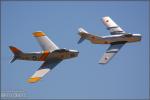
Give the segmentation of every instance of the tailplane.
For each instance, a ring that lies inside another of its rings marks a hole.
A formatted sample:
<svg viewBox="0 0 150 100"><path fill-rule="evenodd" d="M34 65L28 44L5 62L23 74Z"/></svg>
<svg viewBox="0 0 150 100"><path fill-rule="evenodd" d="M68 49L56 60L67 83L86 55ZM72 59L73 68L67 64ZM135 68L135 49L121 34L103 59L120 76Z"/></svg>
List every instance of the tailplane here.
<svg viewBox="0 0 150 100"><path fill-rule="evenodd" d="M78 42L79 45L81 43L86 39L87 35L88 34L90 34L82 28L79 28L79 34L81 37Z"/></svg>
<svg viewBox="0 0 150 100"><path fill-rule="evenodd" d="M10 63L13 63L18 57L19 59L20 54L24 53L23 52L17 48L12 46L9 46L10 49L14 55L14 56Z"/></svg>

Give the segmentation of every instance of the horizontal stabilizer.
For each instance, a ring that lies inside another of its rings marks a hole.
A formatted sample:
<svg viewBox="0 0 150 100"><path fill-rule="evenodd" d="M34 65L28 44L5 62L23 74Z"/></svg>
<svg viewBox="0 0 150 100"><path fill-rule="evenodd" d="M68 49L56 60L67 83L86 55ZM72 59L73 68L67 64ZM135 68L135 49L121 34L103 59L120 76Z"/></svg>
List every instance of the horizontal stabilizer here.
<svg viewBox="0 0 150 100"><path fill-rule="evenodd" d="M17 59L17 56L14 56L12 60L9 62L12 63Z"/></svg>
<svg viewBox="0 0 150 100"><path fill-rule="evenodd" d="M82 43L85 39L86 38L81 37L78 42L78 44Z"/></svg>
<svg viewBox="0 0 150 100"><path fill-rule="evenodd" d="M89 33L85 30L83 28L79 28L78 31L79 31L78 35L79 34L81 38L79 39L78 44L82 43L86 38Z"/></svg>

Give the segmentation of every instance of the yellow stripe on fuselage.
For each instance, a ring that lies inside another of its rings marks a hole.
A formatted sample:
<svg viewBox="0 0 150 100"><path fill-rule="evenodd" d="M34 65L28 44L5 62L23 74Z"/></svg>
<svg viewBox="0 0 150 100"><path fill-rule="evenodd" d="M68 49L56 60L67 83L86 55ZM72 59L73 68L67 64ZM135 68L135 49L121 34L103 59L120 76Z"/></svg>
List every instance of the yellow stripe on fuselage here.
<svg viewBox="0 0 150 100"><path fill-rule="evenodd" d="M44 51L44 52L40 58L38 59L41 61L45 61L49 54L49 51Z"/></svg>

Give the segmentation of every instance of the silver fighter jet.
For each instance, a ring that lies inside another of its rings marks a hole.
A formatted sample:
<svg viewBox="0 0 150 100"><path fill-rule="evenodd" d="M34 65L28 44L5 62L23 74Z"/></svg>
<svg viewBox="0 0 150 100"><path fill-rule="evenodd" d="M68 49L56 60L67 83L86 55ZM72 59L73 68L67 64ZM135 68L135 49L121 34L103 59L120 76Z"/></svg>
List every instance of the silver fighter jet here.
<svg viewBox="0 0 150 100"><path fill-rule="evenodd" d="M11 62L11 63L15 61L16 59L19 60L38 61L44 61L44 62L40 67L27 81L30 83L34 83L40 81L43 76L44 76L51 70L59 63L65 59L67 59L77 57L79 52L77 50L73 50L61 49L48 38L44 32L42 32L38 31L40 32L35 32L34 31L33 36L36 38L43 50L44 51L38 52L25 53L18 49L18 48L11 46L9 46L10 50L14 53L14 57Z"/></svg>
<svg viewBox="0 0 150 100"><path fill-rule="evenodd" d="M82 28L79 28L79 34L81 38L79 38L81 39L77 42L80 43L84 40L88 40L94 44L110 44L109 48L107 50L102 57L99 62L100 64L104 64L108 63L113 56L125 45L123 44L134 42L140 41L141 39L141 34L131 34L126 32L119 26L108 16L104 17L103 16L102 20L104 24L107 28L107 30L109 30L111 35L103 36L96 36L89 33Z"/></svg>

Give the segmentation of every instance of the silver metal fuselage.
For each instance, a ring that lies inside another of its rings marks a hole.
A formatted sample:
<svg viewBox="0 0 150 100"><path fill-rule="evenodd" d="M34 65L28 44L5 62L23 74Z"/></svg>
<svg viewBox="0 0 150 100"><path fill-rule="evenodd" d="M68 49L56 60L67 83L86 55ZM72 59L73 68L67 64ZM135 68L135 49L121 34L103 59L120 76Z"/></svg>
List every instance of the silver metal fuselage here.
<svg viewBox="0 0 150 100"><path fill-rule="evenodd" d="M77 50L72 50L62 49L58 49L51 52L49 51L44 52L46 51L39 52L25 53L20 54L22 55L18 55L18 60L24 60L39 61L51 60L56 59L54 60L58 59L62 59L60 60L67 59L77 57L79 53Z"/></svg>
<svg viewBox="0 0 150 100"><path fill-rule="evenodd" d="M67 59L75 57L77 57L79 53L77 50L71 50L63 49L59 49L57 50L56 50L49 54L49 55L46 59L46 60L51 59L63 59L61 60L66 59Z"/></svg>
<svg viewBox="0 0 150 100"><path fill-rule="evenodd" d="M120 34L116 35L112 35L97 37L89 36L86 38L92 42L92 43L97 44L110 44L114 42L126 42L130 43L131 42L136 42L141 40L141 34Z"/></svg>

